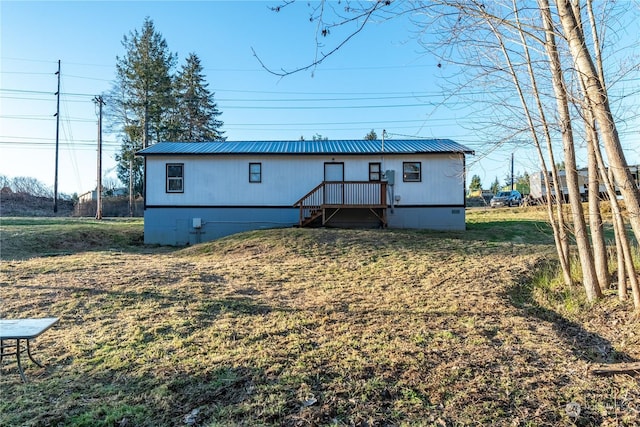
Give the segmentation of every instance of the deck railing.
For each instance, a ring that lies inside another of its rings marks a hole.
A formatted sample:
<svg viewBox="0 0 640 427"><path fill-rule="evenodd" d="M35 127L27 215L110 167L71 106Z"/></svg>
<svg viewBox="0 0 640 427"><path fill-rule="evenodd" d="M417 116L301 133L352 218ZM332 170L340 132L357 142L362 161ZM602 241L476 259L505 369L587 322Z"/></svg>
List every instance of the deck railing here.
<svg viewBox="0 0 640 427"><path fill-rule="evenodd" d="M380 181L324 181L295 203L294 206L300 207L300 223L302 224L306 218L310 218L323 209L330 208L387 208L387 183Z"/></svg>

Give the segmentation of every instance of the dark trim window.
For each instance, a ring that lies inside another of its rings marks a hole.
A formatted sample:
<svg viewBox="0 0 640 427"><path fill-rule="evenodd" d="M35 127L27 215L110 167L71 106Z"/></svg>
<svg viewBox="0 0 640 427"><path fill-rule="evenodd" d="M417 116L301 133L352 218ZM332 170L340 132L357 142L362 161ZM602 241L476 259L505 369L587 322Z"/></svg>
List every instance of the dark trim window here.
<svg viewBox="0 0 640 427"><path fill-rule="evenodd" d="M252 183L261 183L262 176L261 167L261 163L249 163L249 182Z"/></svg>
<svg viewBox="0 0 640 427"><path fill-rule="evenodd" d="M166 192L171 193L180 193L184 192L184 164L180 163L170 163L166 165Z"/></svg>
<svg viewBox="0 0 640 427"><path fill-rule="evenodd" d="M421 162L403 162L403 182L421 182Z"/></svg>
<svg viewBox="0 0 640 427"><path fill-rule="evenodd" d="M381 179L381 163L369 163L369 181L380 181Z"/></svg>

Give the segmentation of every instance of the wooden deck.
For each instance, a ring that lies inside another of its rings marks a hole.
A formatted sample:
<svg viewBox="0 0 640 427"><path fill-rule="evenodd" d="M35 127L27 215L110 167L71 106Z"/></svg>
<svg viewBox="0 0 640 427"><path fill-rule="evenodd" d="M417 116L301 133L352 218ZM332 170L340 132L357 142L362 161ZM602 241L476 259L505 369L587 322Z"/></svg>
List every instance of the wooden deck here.
<svg viewBox="0 0 640 427"><path fill-rule="evenodd" d="M303 227L318 223L324 225L328 222L342 209L367 209L379 219L382 225L386 227L387 191L387 183L380 181L324 181L295 203L294 206L300 208L299 226Z"/></svg>

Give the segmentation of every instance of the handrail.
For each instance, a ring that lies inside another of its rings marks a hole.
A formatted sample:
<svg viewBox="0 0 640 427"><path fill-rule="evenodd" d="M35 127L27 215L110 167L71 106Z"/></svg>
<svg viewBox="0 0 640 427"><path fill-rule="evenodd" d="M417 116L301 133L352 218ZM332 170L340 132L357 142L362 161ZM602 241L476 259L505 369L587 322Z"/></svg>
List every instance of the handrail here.
<svg viewBox="0 0 640 427"><path fill-rule="evenodd" d="M387 208L387 183L383 181L323 181L294 204L293 207L300 207L300 225L307 219L312 217L320 211L326 208L343 208L348 207L355 208L359 207L378 208Z"/></svg>
<svg viewBox="0 0 640 427"><path fill-rule="evenodd" d="M302 227L305 218L311 218L315 213L321 209L322 201L324 198L324 188L325 182L322 182L293 205L296 206L300 206L299 223Z"/></svg>
<svg viewBox="0 0 640 427"><path fill-rule="evenodd" d="M305 199L309 197L319 189L324 186L324 183L326 182L323 181L313 189L310 191L304 196L296 202L295 202L293 206L296 207L302 203Z"/></svg>

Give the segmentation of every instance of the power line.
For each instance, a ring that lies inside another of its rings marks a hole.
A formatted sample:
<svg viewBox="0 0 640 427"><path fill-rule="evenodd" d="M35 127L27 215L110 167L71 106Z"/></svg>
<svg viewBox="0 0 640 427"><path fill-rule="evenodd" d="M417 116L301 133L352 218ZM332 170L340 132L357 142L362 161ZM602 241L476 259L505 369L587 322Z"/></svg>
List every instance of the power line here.
<svg viewBox="0 0 640 427"><path fill-rule="evenodd" d="M338 98L317 98L305 99L309 101L326 100L355 100L380 99L419 98L435 96L450 96L442 92L307 92L285 91L262 91L231 89L212 89L212 92L220 92L277 95L303 95L312 96L316 95L327 96L336 96L341 95L344 97ZM29 94L51 94L51 91L23 89L0 88L0 92L22 93ZM79 96L91 96L90 94L84 93L77 93L63 92L62 95ZM473 92L459 92L466 95L483 94L483 91ZM300 101L298 99L284 98L280 101ZM231 100L253 101L256 99L233 99ZM278 99L271 99L271 101L279 101ZM353 98L353 96L358 96L362 98Z"/></svg>
<svg viewBox="0 0 640 427"><path fill-rule="evenodd" d="M306 122L290 123L292 122L284 123L229 123L225 122L225 127L232 126L270 126L274 127L295 126L321 126L344 125L379 125L383 123L387 124L392 123L424 123L425 119L415 119L413 120L385 120L363 121L335 122ZM438 121L453 120L455 119L435 119L429 121Z"/></svg>
<svg viewBox="0 0 640 427"><path fill-rule="evenodd" d="M266 106L262 107L258 106L225 106L225 109L238 109L242 110L246 109L261 110L312 110L327 109L331 110L338 109L363 109L396 108L425 107L425 103L420 103L416 104L410 104L364 105L354 105L338 106L334 105L330 106Z"/></svg>
<svg viewBox="0 0 640 427"><path fill-rule="evenodd" d="M21 120L29 120L50 121L54 121L56 117L40 116L36 116L16 115L10 116L12 115L0 115L0 119ZM73 118L66 118L72 122L95 122L95 119Z"/></svg>
<svg viewBox="0 0 640 427"><path fill-rule="evenodd" d="M0 92L20 93L27 94L39 94L54 95L54 93L50 91L35 90L21 89L16 89L0 88ZM94 95L81 93L61 92L61 95L72 96L89 97Z"/></svg>
<svg viewBox="0 0 640 427"><path fill-rule="evenodd" d="M236 89L212 88L210 92L215 93L223 92L234 93L278 95L279 95L336 96L348 96L352 97L356 96L361 98L351 98L347 97L337 98L317 98L305 99L310 101L325 100L354 100L408 98L420 98L438 96L449 97L450 94L442 91L424 92L407 91L393 92L321 92L281 91L263 91ZM40 91L25 89L14 89L0 88L0 92L44 94L51 94L51 91ZM482 90L474 91L473 90L456 92L458 96L483 95L488 92ZM63 93L63 95L80 96L93 96L86 93ZM75 76L77 78L105 81L110 81L110 80L87 77ZM492 90L492 93L501 92L511 93L510 89L501 89L499 90ZM298 99L284 98L279 100L284 102L293 101L301 101ZM235 101L254 101L257 99L231 99ZM271 101L280 101L277 99L271 99ZM378 95L373 98L372 95Z"/></svg>
<svg viewBox="0 0 640 427"><path fill-rule="evenodd" d="M352 109L408 108L443 107L452 108L458 106L468 106L470 102L460 99L455 100L449 99L442 101L422 101L400 104L379 104L373 105L369 104L353 105L265 105L261 106L252 104L258 103L299 103L303 102L316 103L334 102L339 103L361 101L380 101L398 99L407 99L418 100L422 98L445 95L434 93L430 96L426 93L415 93L400 95L405 92L398 92L398 95L389 95L377 96L329 98L251 98L247 99L229 98L218 98L213 100L217 103L230 103L234 104L253 103L249 105L224 105L222 109L227 110L237 109L242 110L252 109L259 110L285 110ZM62 92L61 95L69 102L86 102L95 95L82 93ZM20 89L3 89L0 92L6 92L18 94L51 95L52 92ZM54 98L46 98L20 97L0 95L0 99L13 99L27 101L38 101L51 102ZM251 93L273 94L275 92L258 92ZM83 99L69 99L65 97L79 97ZM17 116L2 116L6 118L17 118ZM463 95L470 95L475 93L470 92Z"/></svg>
<svg viewBox="0 0 640 427"><path fill-rule="evenodd" d="M57 60L50 60L34 59L24 58L8 57L4 57L4 56L0 58L3 60L11 60L29 62L45 63L50 64L57 64Z"/></svg>
<svg viewBox="0 0 640 427"><path fill-rule="evenodd" d="M281 98L277 99L261 98L215 98L215 102L322 102L333 101L331 102L340 101L352 101L375 100L404 99L414 99L423 97L424 96L408 95L397 95L395 96L379 96L340 98Z"/></svg>
<svg viewBox="0 0 640 427"><path fill-rule="evenodd" d="M40 59L24 58L10 57L2 56L0 59L5 60L16 61L29 62L51 64L57 64L57 60L44 60ZM72 65L76 65L96 67L104 67L113 68L113 64L99 64L91 63L73 62L69 62L65 61L65 64Z"/></svg>
<svg viewBox="0 0 640 427"><path fill-rule="evenodd" d="M46 141L50 141L53 139L50 137L34 137L12 136L0 136L0 138L11 139L21 140ZM64 139L61 138L59 141L69 143L77 142L84 143L91 143L95 144L96 140L80 139L80 140L72 138ZM116 144L120 142L115 140L105 141L103 142ZM4 141L0 141L1 144Z"/></svg>
<svg viewBox="0 0 640 427"><path fill-rule="evenodd" d="M49 72L33 72L15 71L0 71L0 74L8 74L27 75L51 75L51 73Z"/></svg>
<svg viewBox="0 0 640 427"><path fill-rule="evenodd" d="M68 74L64 76L67 78L75 78L89 80L100 81L111 82L114 80L112 79L108 79L92 77L81 76Z"/></svg>
<svg viewBox="0 0 640 427"><path fill-rule="evenodd" d="M0 141L0 145L9 146L21 147L44 148L50 148L55 147L55 141L49 142L23 141ZM96 142L94 141L91 143L80 143L66 144L67 149L72 150L78 148L82 149L83 148L91 149L95 151L96 149ZM103 147L119 148L122 146L118 143L103 143Z"/></svg>

